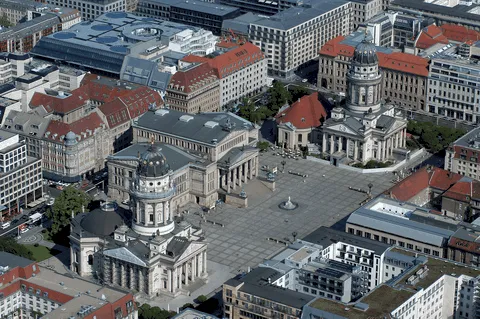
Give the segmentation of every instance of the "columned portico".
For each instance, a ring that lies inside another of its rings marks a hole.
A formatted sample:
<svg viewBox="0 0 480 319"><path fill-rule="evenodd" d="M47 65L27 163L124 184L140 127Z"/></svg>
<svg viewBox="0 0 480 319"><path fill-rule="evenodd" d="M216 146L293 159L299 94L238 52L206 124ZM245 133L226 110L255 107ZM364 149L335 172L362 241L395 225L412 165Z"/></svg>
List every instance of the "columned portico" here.
<svg viewBox="0 0 480 319"><path fill-rule="evenodd" d="M250 157L236 163L233 162L227 163L220 167L218 172L219 180L219 187L223 189L228 193L232 191L237 191L237 187L240 188L245 184L248 184L248 181L253 179L254 177L258 176L258 168L259 164L257 153L255 153L254 156L250 156Z"/></svg>

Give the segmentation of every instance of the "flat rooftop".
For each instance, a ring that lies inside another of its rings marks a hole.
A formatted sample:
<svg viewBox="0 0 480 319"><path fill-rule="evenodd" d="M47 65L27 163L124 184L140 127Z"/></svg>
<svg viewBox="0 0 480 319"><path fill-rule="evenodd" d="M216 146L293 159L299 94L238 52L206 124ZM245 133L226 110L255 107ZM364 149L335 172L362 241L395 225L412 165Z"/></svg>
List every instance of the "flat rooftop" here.
<svg viewBox="0 0 480 319"><path fill-rule="evenodd" d="M25 267L35 262L26 258L20 257L6 252L0 251L0 266L3 267L8 267L12 269L16 267ZM0 133L1 135L1 130Z"/></svg>
<svg viewBox="0 0 480 319"><path fill-rule="evenodd" d="M175 3L173 1L170 6L174 7L179 8L187 10L192 10L197 11L202 13L213 14L219 16L224 16L229 14L240 10L239 8L225 5L221 5L217 3L206 2L199 0L195 1L189 0L180 0Z"/></svg>
<svg viewBox="0 0 480 319"><path fill-rule="evenodd" d="M455 146L459 146L467 148L476 149L480 149L480 127L477 127L469 132L458 139L452 144Z"/></svg>

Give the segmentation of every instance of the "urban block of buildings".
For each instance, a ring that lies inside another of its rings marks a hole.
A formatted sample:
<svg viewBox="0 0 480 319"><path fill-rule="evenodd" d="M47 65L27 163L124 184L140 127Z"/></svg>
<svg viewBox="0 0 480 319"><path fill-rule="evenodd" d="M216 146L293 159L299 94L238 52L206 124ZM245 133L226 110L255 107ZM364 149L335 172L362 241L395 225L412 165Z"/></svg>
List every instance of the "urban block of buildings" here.
<svg viewBox="0 0 480 319"><path fill-rule="evenodd" d="M201 229L194 228L185 221L176 220L174 215L177 210L174 201L182 190L182 184L176 182L175 172L180 164L174 156L167 158L162 151L162 147L154 143L154 139L140 154L127 155L124 150L109 160L126 168L109 166L109 171L126 174L119 182L122 186L130 175L129 183L124 188L129 195L129 205L132 212L132 220L124 220L116 210L118 206L114 203L106 203L91 212L77 215L72 221L70 239L71 270L83 276L96 274L106 283L154 296L160 293L176 296L183 293L189 294L185 288L196 281L207 278L207 246ZM181 156L181 151L171 148L167 154ZM109 174L109 178L117 180L118 175ZM132 148L139 148L143 144L136 144ZM125 166L134 167L128 171ZM131 222L132 227L125 226Z"/></svg>
<svg viewBox="0 0 480 319"><path fill-rule="evenodd" d="M3 221L5 216L15 212L19 212L20 208L43 197L42 161L40 157L32 157L28 155L26 142L21 140L18 135L0 129L0 221Z"/></svg>
<svg viewBox="0 0 480 319"><path fill-rule="evenodd" d="M141 55L145 60L153 59L167 48L172 51L188 54L205 55L212 53L215 49L216 38L211 32L195 27L187 27L183 24L146 18L123 12L109 12L98 17L94 20L81 23L66 31L56 33L41 39L31 52L33 56L57 62L87 69L97 73L119 77L126 57L130 55L137 57Z"/></svg>
<svg viewBox="0 0 480 319"><path fill-rule="evenodd" d="M262 51L256 46L251 43L247 42L212 58L202 57L190 55L182 59L180 63L184 64L197 63L206 63L213 69L215 74L218 78L219 86L219 105L223 107L229 104L236 104L242 100L242 98L254 95L260 93L267 83L267 59ZM185 111L191 113L193 112L182 109ZM176 86L176 82L171 82ZM169 93L166 98L169 99ZM181 86L188 87L185 85L179 85Z"/></svg>
<svg viewBox="0 0 480 319"><path fill-rule="evenodd" d="M105 318L138 319L138 310L133 295L127 291L96 284L53 269L41 266L37 263L28 259L4 252L0 252L0 280L3 284L0 288L1 303L0 312L1 317L16 319L34 317L41 313L42 318L49 319L57 318L61 319L76 318Z"/></svg>
<svg viewBox="0 0 480 319"><path fill-rule="evenodd" d="M3 129L21 135L28 145L27 150L28 155L41 157L43 161L43 175L50 179L72 183L80 180L93 173L105 168L105 161L108 156L130 145L133 139L131 127L131 121L149 110L161 107L163 103L161 96L156 92L146 87L94 75L89 75L84 78L80 87L70 92L47 90L34 93L29 104L29 112L24 111L12 110L4 116Z"/></svg>
<svg viewBox="0 0 480 319"><path fill-rule="evenodd" d="M476 180L480 180L480 169L478 161L480 146L480 129L475 128L458 139L449 146L446 151L444 165L445 169L455 173L470 177Z"/></svg>
<svg viewBox="0 0 480 319"><path fill-rule="evenodd" d="M52 5L76 9L81 13L82 20L86 20L86 21L94 19L106 13L111 12L129 12L135 10L138 0L77 0L73 1L67 0L46 0L45 2Z"/></svg>
<svg viewBox="0 0 480 319"><path fill-rule="evenodd" d="M201 1L175 0L139 0L137 6L135 13L141 16L151 17L156 19L175 22L198 27L211 31L216 35L220 35L222 30L222 24L224 20L232 19L240 15L241 13L239 8L226 5L220 5L217 3Z"/></svg>

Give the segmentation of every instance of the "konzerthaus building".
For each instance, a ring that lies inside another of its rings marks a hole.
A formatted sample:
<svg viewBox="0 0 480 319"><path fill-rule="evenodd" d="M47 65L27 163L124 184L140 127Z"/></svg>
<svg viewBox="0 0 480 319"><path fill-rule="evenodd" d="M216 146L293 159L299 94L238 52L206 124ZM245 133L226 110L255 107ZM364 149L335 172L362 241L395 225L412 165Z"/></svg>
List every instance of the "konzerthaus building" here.
<svg viewBox="0 0 480 319"><path fill-rule="evenodd" d="M185 205L188 201L209 207L214 204L220 194L239 192L244 184L258 175L258 149L254 147L258 141L258 128L251 123L231 113L211 113L189 114L167 109L162 109L149 112L133 121L134 142L141 143L153 141L163 144L162 148L173 170L172 177L176 186L176 191L172 201L172 209ZM120 201L131 199L129 191L135 167L133 160L138 157L139 150L136 144L110 157L108 161L109 177L108 193L111 198Z"/></svg>

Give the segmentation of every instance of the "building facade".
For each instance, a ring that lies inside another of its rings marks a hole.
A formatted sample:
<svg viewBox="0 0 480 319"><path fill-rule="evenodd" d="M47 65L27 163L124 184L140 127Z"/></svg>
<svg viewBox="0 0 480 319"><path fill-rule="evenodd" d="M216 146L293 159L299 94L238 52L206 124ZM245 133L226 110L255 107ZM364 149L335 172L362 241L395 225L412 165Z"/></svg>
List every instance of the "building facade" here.
<svg viewBox="0 0 480 319"><path fill-rule="evenodd" d="M377 46L378 65L382 73L381 90L383 99L389 99L394 105L402 108L423 110L426 111L426 95L428 75L429 60L424 58L405 53L398 52L394 52L389 48ZM347 75L350 69L352 59L354 52L354 48L364 36L361 32L357 32L345 38L341 36L335 38L327 42L320 51L319 64L319 70L317 82L317 86L341 92L345 94L347 89Z"/></svg>
<svg viewBox="0 0 480 319"><path fill-rule="evenodd" d="M351 66L347 75L346 83L347 87L346 104L344 108L337 106L332 110L331 117L323 123L321 149L323 154L328 154L332 164L337 165L342 161L347 162L356 161L364 163L370 160L386 161L392 158L394 152L400 152L405 146L406 121L398 114L392 104L384 104L382 97L382 74L380 70L375 46L369 41L366 34L364 40L356 46L353 55Z"/></svg>
<svg viewBox="0 0 480 319"><path fill-rule="evenodd" d="M445 169L455 173L470 177L477 180L480 180L480 170L478 158L480 147L480 132L479 128L475 128L463 136L458 139L449 146L446 151L444 165Z"/></svg>
<svg viewBox="0 0 480 319"><path fill-rule="evenodd" d="M427 101L428 105L427 109L430 113L460 121L465 121L469 123L476 124L480 123L480 113L478 107L480 100L480 66L468 60L447 56L432 59L428 80Z"/></svg>
<svg viewBox="0 0 480 319"><path fill-rule="evenodd" d="M28 204L42 198L43 197L42 162L41 158L35 158L27 155L27 147L25 142L20 140L19 135L0 130L0 204L0 217L3 221L6 216L12 212L16 212L23 208Z"/></svg>
<svg viewBox="0 0 480 319"><path fill-rule="evenodd" d="M353 30L357 30L358 26L369 20L386 9L385 1L381 0L369 0L371 1L363 0L352 1L352 14Z"/></svg>
<svg viewBox="0 0 480 319"><path fill-rule="evenodd" d="M174 221L175 210L172 204L176 189L170 164L159 148L152 142L145 152L138 157L128 158L128 162L137 161L137 166L133 173L128 190L130 197L129 205L132 212L132 228L126 227L125 222L116 211L116 204L105 204L100 208L87 214L79 214L72 222L72 232L70 236L71 250L71 269L82 276L97 273L106 283L141 292L151 296L163 293L174 296L188 292L182 288L207 277L207 246L203 241L202 231L183 221L179 223ZM116 161L126 160L117 156ZM108 221L104 221L107 215Z"/></svg>
<svg viewBox="0 0 480 319"><path fill-rule="evenodd" d="M180 70L171 77L170 82L166 91L165 100L167 106L173 110L190 113L215 112L220 111L220 92L219 81L214 69L210 67L208 63L202 63L200 64L194 64Z"/></svg>
<svg viewBox="0 0 480 319"><path fill-rule="evenodd" d="M242 98L250 96L260 92L267 85L267 60L261 49L249 42L245 43L212 58L194 56L192 55L187 56L180 61L182 65L194 63L208 63L214 70L219 79L220 90L219 94L220 104L223 107L240 102Z"/></svg>
<svg viewBox="0 0 480 319"><path fill-rule="evenodd" d="M263 51L268 61L268 70L270 75L286 78L293 76L294 71L300 66L317 57L320 49L325 42L338 35L345 35L351 33L352 3L339 0L332 1L327 4L306 4L301 6L290 8L272 17L261 19L250 24L249 31L249 40Z"/></svg>
<svg viewBox="0 0 480 319"><path fill-rule="evenodd" d="M124 319L138 319L138 312L133 295L125 291L95 284L89 281L73 277L69 274L61 274L51 269L52 265L48 268L44 268L35 262L28 259L4 252L0 252L0 280L5 283L0 289L3 305L0 309L0 316L13 319L31 318L41 313L44 319L78 317L82 318L105 317Z"/></svg>
<svg viewBox="0 0 480 319"><path fill-rule="evenodd" d="M240 9L236 7L207 2L190 3L184 0L164 0L160 1L154 0L139 0L135 13L144 16L156 18L199 27L212 32L216 35L220 35L223 21L234 18L241 14Z"/></svg>
<svg viewBox="0 0 480 319"><path fill-rule="evenodd" d="M64 0L46 0L46 3L57 6L76 9L79 11L83 20L89 20L94 19L99 16L105 13L110 12L123 11L121 12L128 11L127 6L131 7L130 0L78 0L74 1Z"/></svg>

